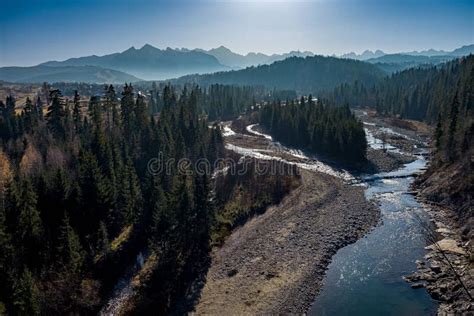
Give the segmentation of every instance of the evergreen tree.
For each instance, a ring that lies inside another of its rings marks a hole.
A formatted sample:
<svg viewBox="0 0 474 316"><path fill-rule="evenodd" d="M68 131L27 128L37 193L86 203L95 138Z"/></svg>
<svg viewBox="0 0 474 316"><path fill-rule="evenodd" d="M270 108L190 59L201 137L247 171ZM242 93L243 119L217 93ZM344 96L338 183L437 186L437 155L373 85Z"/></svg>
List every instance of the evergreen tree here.
<svg viewBox="0 0 474 316"><path fill-rule="evenodd" d="M66 212L62 224L60 228L60 232L58 240L58 246L57 253L58 251L59 260L63 268L69 273L79 273L83 263L83 252L78 235L74 231L70 224L69 218Z"/></svg>
<svg viewBox="0 0 474 316"><path fill-rule="evenodd" d="M64 106L64 102L61 94L59 90L52 90L50 93L51 104L48 108L48 112L46 115L48 126L53 133L56 137L64 139L64 135L65 131L64 126L64 122L63 122L65 114Z"/></svg>
<svg viewBox="0 0 474 316"><path fill-rule="evenodd" d="M34 282L33 276L29 270L25 268L23 272L14 283L13 292L12 294L13 298L14 313L18 315L40 315L40 306L39 295L38 290Z"/></svg>
<svg viewBox="0 0 474 316"><path fill-rule="evenodd" d="M15 211L17 215L16 243L23 256L25 256L25 261L30 265L37 261L39 253L40 253L43 230L42 221L37 206L37 195L29 178L23 178L16 183L14 190L14 201Z"/></svg>
<svg viewBox="0 0 474 316"><path fill-rule="evenodd" d="M451 106L450 121L448 131L448 136L447 147L448 159L451 161L455 159L457 154L456 149L456 141L455 137L457 124L457 118L459 111L458 107L459 107L458 97L456 93L456 95Z"/></svg>
<svg viewBox="0 0 474 316"><path fill-rule="evenodd" d="M77 90L74 91L73 106L73 120L76 133L80 132L80 131L82 127L81 105L80 104L80 96Z"/></svg>
<svg viewBox="0 0 474 316"><path fill-rule="evenodd" d="M443 132L442 124L441 113L439 113L436 127L434 135L435 139L435 144L438 151L441 149L442 142Z"/></svg>
<svg viewBox="0 0 474 316"><path fill-rule="evenodd" d="M41 96L38 96L35 105L35 110L40 121L41 120L42 122L43 118L43 103L40 97Z"/></svg>
<svg viewBox="0 0 474 316"><path fill-rule="evenodd" d="M128 140L134 131L133 129L135 125L134 109L133 88L131 84L129 85L126 84L122 93L121 106L121 111L122 125L124 130L124 134Z"/></svg>
<svg viewBox="0 0 474 316"><path fill-rule="evenodd" d="M37 113L33 104L29 97L27 97L25 105L23 112L23 123L25 131L29 132L35 129L38 119Z"/></svg>
<svg viewBox="0 0 474 316"><path fill-rule="evenodd" d="M110 248L110 243L109 241L107 229L105 224L102 220L100 223L97 240L97 248L96 246L97 251L101 253L106 254L109 252Z"/></svg>

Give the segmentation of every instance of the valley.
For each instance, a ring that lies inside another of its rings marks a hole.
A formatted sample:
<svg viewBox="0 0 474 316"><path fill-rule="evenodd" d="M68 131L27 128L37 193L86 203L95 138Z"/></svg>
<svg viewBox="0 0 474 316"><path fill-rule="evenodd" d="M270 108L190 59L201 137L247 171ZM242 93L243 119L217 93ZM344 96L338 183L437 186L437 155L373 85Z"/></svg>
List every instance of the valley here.
<svg viewBox="0 0 474 316"><path fill-rule="evenodd" d="M119 316L160 315L461 316L474 316L474 1L464 0L440 1L401 1L197 0L155 1L105 0L101 1L7 0L1 4L0 37L0 316L81 315Z"/></svg>

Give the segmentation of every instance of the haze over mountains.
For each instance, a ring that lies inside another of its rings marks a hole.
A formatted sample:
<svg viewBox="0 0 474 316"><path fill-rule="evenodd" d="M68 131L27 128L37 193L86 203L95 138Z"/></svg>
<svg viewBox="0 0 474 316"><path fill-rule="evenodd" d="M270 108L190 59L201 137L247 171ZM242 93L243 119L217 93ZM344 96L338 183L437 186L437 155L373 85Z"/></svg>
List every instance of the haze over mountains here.
<svg viewBox="0 0 474 316"><path fill-rule="evenodd" d="M362 61L332 57L316 56L309 56L304 58L300 57L292 57L266 65L261 65L257 67L250 67L240 70L200 75L191 75L183 77L173 81L180 83L193 82L205 86L212 84L259 85L272 89L294 90L300 93L314 93L328 89L332 89L336 86L342 83L351 83L357 80L365 84L370 85L384 77L386 73L374 65Z"/></svg>
<svg viewBox="0 0 474 316"><path fill-rule="evenodd" d="M381 57L387 55L399 55L422 56L430 57L439 56L446 56L459 57L468 55L474 52L474 44L470 45L466 45L456 49L449 51L431 49L420 51L401 52L394 54L389 54L379 50L374 51L366 50L362 54L357 54L353 52L347 53L340 56L342 58L348 58L360 60L367 60L376 58Z"/></svg>
<svg viewBox="0 0 474 316"><path fill-rule="evenodd" d="M99 56L95 55L68 59L63 61L49 61L33 67L6 67L0 68L0 80L15 82L57 82L62 81L66 82L109 83L132 82L144 80L163 80L191 75L196 80L196 74L206 74L225 71L236 71L238 72L225 75L221 73L211 76L203 76L201 81L208 82L210 78L222 78L223 83L234 82L228 78L239 78L245 73L260 73L272 68L261 67L257 70L249 70L245 72L238 71L252 66L267 65L292 57L313 57L314 53L307 51L292 51L288 53L270 55L259 53L238 54L223 46L208 50L198 49L174 49L170 48L162 49L147 44L138 49L132 47L122 52ZM361 54L349 53L339 57L363 61L375 65L378 69L387 74L413 67L439 64L456 58L474 53L474 45L468 45L449 51L440 51L431 49L419 52L415 51L396 54L387 54L380 50L372 51L366 50ZM239 79L238 82L247 82L248 80ZM267 84L272 81L265 80ZM302 59L310 62L313 60Z"/></svg>
<svg viewBox="0 0 474 316"><path fill-rule="evenodd" d="M70 66L54 67L43 65L37 65L39 66L27 67L6 67L0 68L0 80L11 82L24 83L57 82L74 82L111 83L135 82L141 80L134 76L120 71L93 66Z"/></svg>
<svg viewBox="0 0 474 316"><path fill-rule="evenodd" d="M246 68L246 67L259 65L268 64L291 57L301 57L314 56L315 54L311 52L307 51L302 52L298 51L292 51L288 53L267 55L262 53L257 53L251 52L245 55L238 54L223 46L208 50L196 49L196 51L204 52L213 56L217 58L221 64L226 65L233 68Z"/></svg>
<svg viewBox="0 0 474 316"><path fill-rule="evenodd" d="M185 75L191 73L205 73L223 70L229 70L229 67L222 65L214 56L197 51L176 50L169 48L162 50L147 44L139 49L132 47L120 53L116 53L102 56L89 56L77 58L72 58L61 62L55 61L47 62L42 65L51 66L79 66L90 65L113 69L129 73L142 79L151 80L157 80L175 77Z"/></svg>
<svg viewBox="0 0 474 316"><path fill-rule="evenodd" d="M73 58L63 61L53 61L47 62L41 65L58 67L59 66L80 66L89 65L112 69L126 72L145 80L160 80L179 77L184 75L209 73L226 70L239 69L254 65L267 64L293 56L303 57L315 55L310 52L304 52L294 51L284 54L277 54L267 55L260 53L249 53L246 55L242 55L235 53L223 46L213 49L208 50L196 49L190 50L185 48L181 49L174 49L170 48L162 49L147 44L139 49L132 47L120 53L116 53L102 56L89 56L77 58Z"/></svg>

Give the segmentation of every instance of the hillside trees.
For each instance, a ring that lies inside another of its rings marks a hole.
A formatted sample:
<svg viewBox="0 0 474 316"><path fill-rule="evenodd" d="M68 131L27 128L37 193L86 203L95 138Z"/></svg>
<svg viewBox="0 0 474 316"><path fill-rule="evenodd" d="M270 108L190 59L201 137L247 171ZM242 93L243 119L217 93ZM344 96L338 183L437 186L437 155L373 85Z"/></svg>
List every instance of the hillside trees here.
<svg viewBox="0 0 474 316"><path fill-rule="evenodd" d="M201 91L197 87L183 92L179 98L170 85L157 97L162 107L159 116L151 115L148 98L134 92L134 87L126 84L119 103L112 86L108 86L103 96L91 96L87 111L83 110L79 94L75 93L71 104L58 90L51 90L48 111L43 122L30 100L21 115L15 114L15 101L11 96L0 107L0 280L0 303L9 314L49 314L97 312L101 302L100 298L105 299L128 262L141 248L157 252L162 260L157 269L165 266L170 269L163 276L172 291L167 294L160 292L159 282L151 287L165 311L191 281L202 261L207 259L212 211L209 196L208 176L198 176L192 169L190 174L180 174L177 163L182 157L194 162L201 158L217 159L223 155L223 142L218 125L211 129L197 108ZM148 168L149 159L158 157L161 151L164 159L173 159L168 171L155 174ZM111 273L95 274L98 270ZM98 297L92 300L90 295Z"/></svg>

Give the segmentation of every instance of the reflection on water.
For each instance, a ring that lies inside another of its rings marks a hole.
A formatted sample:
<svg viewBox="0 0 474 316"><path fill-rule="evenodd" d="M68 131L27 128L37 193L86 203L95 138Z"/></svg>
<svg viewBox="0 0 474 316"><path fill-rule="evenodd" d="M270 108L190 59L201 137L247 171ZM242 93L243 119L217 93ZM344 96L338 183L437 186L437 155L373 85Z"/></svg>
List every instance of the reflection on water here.
<svg viewBox="0 0 474 316"><path fill-rule="evenodd" d="M413 196L405 193L409 190L413 177L384 179L384 177L409 175L424 168L426 161L420 156L417 160L394 172L376 174L376 180L367 182L366 197L380 205L383 222L364 238L339 250L329 266L324 281L324 285L309 312L310 315L428 315L436 313L437 305L430 297L425 289L413 289L401 278L406 275L416 270L415 260L423 258L426 252L424 248L426 241L422 226L429 224L429 219L426 213L417 202ZM370 134L368 138L369 145L377 148L377 140Z"/></svg>

